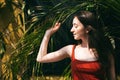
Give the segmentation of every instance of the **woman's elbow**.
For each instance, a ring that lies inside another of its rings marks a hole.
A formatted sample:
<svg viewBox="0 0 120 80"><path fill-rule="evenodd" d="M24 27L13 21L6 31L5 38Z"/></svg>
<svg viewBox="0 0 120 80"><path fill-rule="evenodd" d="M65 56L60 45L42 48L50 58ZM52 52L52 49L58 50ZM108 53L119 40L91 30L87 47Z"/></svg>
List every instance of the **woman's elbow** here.
<svg viewBox="0 0 120 80"><path fill-rule="evenodd" d="M36 58L37 63L38 62L42 62L42 59L40 58Z"/></svg>

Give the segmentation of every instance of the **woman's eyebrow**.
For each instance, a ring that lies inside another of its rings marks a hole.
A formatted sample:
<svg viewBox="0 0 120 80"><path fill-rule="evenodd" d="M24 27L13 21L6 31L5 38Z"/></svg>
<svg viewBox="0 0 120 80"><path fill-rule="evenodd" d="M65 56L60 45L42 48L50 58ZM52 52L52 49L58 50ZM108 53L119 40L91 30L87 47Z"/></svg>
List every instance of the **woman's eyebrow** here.
<svg viewBox="0 0 120 80"><path fill-rule="evenodd" d="M79 24L73 23L73 25L77 25Z"/></svg>

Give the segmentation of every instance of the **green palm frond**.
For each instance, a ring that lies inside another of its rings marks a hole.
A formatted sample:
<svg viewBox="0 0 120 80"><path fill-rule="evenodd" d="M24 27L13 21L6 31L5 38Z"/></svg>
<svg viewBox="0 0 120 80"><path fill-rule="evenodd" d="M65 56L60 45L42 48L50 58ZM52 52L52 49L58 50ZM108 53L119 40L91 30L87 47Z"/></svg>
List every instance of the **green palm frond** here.
<svg viewBox="0 0 120 80"><path fill-rule="evenodd" d="M12 73L12 77L16 80L18 75L21 79L25 80L30 79L30 77L35 75L39 76L39 72L43 77L44 80L44 73L42 73L42 68L44 64L40 64L36 63L36 56L41 42L44 34L46 30L54 25L56 21L58 21L62 22L62 25L59 31L54 34L51 38L49 45L48 50L51 51L55 50L69 43L71 43L71 34L69 31L72 25L70 20L72 20L71 16L77 11L82 10L86 10L93 11L97 13L98 18L100 18L103 23L102 23L105 27L106 34L109 34L109 36L117 37L120 38L120 31L119 33L120 25L119 23L120 19L120 1L118 0L89 0L70 0L62 0L58 1L54 0L38 0L38 4L40 4L36 6L28 5L27 3L22 5L22 11L24 11L25 17L21 16L21 14L19 15L20 19L22 25L19 28L23 28L24 25L26 27L23 29L23 34L18 41L14 44L16 47L14 51L10 53L10 58L4 65L5 72L3 74L5 78L10 78ZM68 67L67 66L64 73L63 71L63 75L66 76L65 79L66 80L69 78L70 78L70 72ZM17 4L12 2L11 4L15 5L13 6L18 6ZM18 30L18 27L16 25L16 31ZM39 69L41 70L36 70L36 68ZM28 3L31 4L33 3ZM64 33L64 38L63 36Z"/></svg>

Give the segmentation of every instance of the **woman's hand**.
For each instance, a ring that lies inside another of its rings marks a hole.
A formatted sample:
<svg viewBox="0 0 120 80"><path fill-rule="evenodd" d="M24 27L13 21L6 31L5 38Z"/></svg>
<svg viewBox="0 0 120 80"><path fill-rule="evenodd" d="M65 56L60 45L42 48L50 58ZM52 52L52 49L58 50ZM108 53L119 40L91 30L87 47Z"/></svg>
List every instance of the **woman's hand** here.
<svg viewBox="0 0 120 80"><path fill-rule="evenodd" d="M53 34L57 31L58 31L58 30L60 27L61 23L57 22L56 21L55 25L46 31L46 34L52 35Z"/></svg>

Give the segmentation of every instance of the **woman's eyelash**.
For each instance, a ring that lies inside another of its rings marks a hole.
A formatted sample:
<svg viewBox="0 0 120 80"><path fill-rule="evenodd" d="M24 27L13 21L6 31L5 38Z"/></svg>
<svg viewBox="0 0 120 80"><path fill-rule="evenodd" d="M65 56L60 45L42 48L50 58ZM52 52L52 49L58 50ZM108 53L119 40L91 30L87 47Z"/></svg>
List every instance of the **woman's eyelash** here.
<svg viewBox="0 0 120 80"><path fill-rule="evenodd" d="M79 26L75 25L75 29L76 28Z"/></svg>

